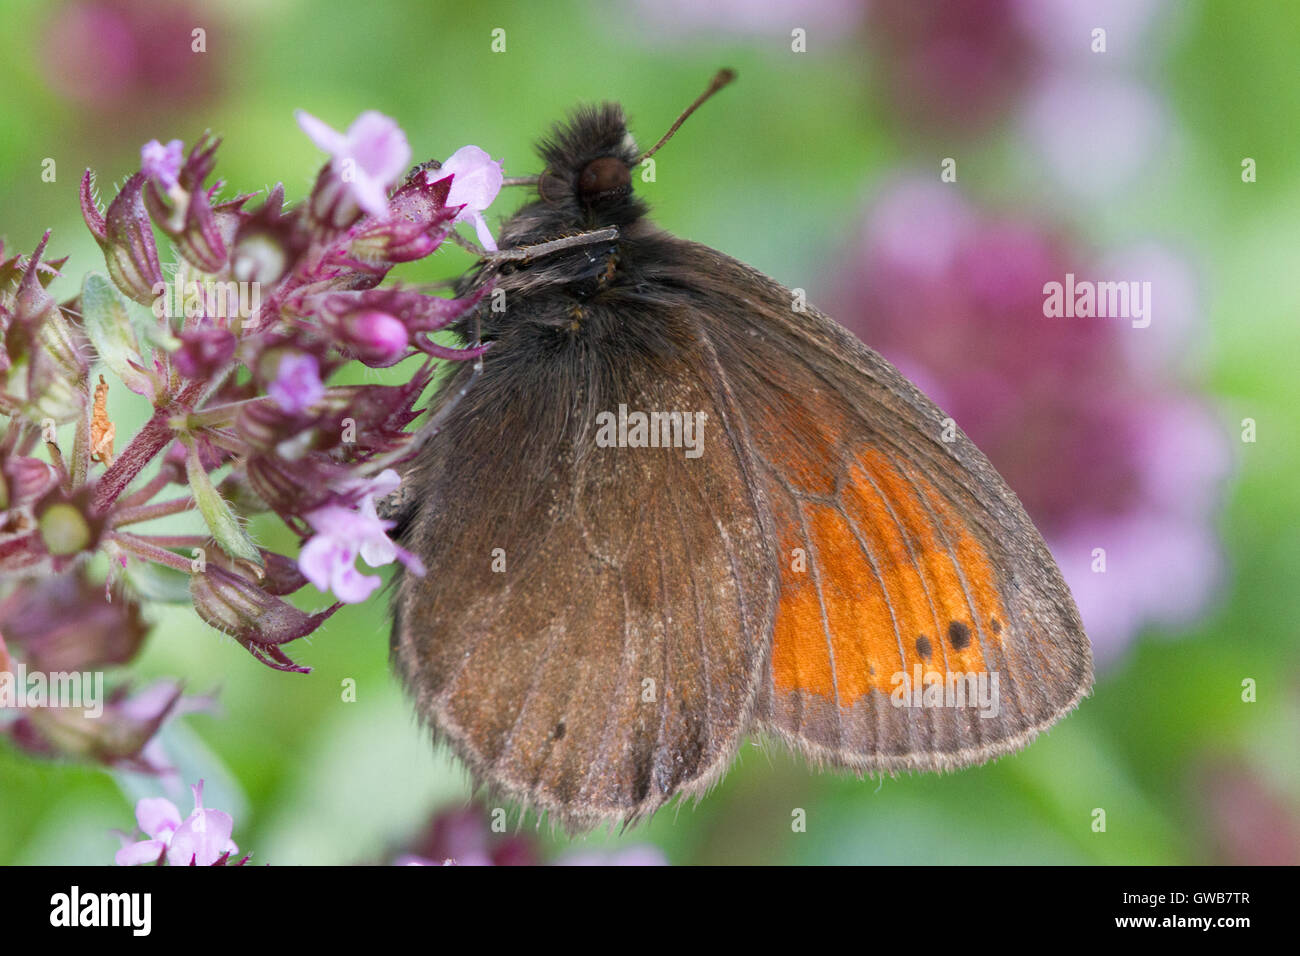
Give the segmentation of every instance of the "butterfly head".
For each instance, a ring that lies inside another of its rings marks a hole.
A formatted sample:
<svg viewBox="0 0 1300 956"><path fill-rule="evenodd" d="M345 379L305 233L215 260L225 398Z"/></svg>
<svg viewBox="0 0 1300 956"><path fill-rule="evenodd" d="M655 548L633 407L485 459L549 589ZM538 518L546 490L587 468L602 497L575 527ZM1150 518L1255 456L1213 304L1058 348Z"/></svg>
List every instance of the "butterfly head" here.
<svg viewBox="0 0 1300 956"><path fill-rule="evenodd" d="M645 205L633 194L632 172L638 160L638 148L628 131L622 108L616 104L607 103L600 106L579 108L566 123L558 124L549 136L540 143L539 152L546 166L537 183L540 200L555 213L563 214L578 224L626 225L645 214Z"/></svg>
<svg viewBox="0 0 1300 956"><path fill-rule="evenodd" d="M622 107L613 103L579 108L566 122L558 124L537 148L546 167L539 176L506 180L511 185L536 185L538 199L522 208L504 228L503 238L507 243L524 244L584 230L627 226L644 217L648 207L633 192L634 171L668 141L689 115L716 92L735 78L733 70L719 70L706 90L687 108L659 141L642 153L628 130Z"/></svg>

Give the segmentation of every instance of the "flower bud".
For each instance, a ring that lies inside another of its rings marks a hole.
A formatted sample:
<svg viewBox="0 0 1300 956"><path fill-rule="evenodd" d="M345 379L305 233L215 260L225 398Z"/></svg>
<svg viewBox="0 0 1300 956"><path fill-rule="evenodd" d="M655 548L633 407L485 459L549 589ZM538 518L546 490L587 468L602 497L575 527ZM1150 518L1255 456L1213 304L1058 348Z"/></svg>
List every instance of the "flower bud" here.
<svg viewBox="0 0 1300 956"><path fill-rule="evenodd" d="M217 190L216 186L205 188L203 184L215 165L215 152L221 141L206 132L194 145L176 175L177 184L161 192L157 178L145 178L142 172L144 203L156 223L174 242L178 251L184 259L206 273L220 273L227 265L228 253L243 216L240 209L250 196L241 196L213 207L212 199Z"/></svg>
<svg viewBox="0 0 1300 956"><path fill-rule="evenodd" d="M182 167L183 155L183 143L178 139L173 139L165 146L155 139L144 145L141 150L141 170L148 179L156 183L166 191L178 185L178 176Z"/></svg>
<svg viewBox="0 0 1300 956"><path fill-rule="evenodd" d="M232 636L256 658L274 669L306 673L310 669L293 663L279 647L313 632L342 605L336 604L323 611L311 614L301 611L240 576L210 564L205 571L191 577L191 593L198 613L209 625Z"/></svg>
<svg viewBox="0 0 1300 956"><path fill-rule="evenodd" d="M186 330L179 335L181 346L172 356L174 363L183 376L192 379L204 379L226 364L234 355L237 345L235 337L229 330L207 324Z"/></svg>
<svg viewBox="0 0 1300 956"><path fill-rule="evenodd" d="M28 405L25 411L35 422L49 417L58 422L75 421L83 412L88 401L83 385L89 372L89 344L81 330L72 324L46 289L44 275L50 265L41 266L41 258L49 238L47 231L26 265L11 302L12 320L22 327L28 349L26 357L30 365L27 386Z"/></svg>
<svg viewBox="0 0 1300 956"><path fill-rule="evenodd" d="M147 180L143 173L137 173L128 179L110 205L105 216L100 213L93 197L93 174L88 168L82 178L80 195L83 217L104 254L109 273L116 285L135 301L148 305L153 302L155 285L163 282L156 244L149 218L142 196L142 190Z"/></svg>
<svg viewBox="0 0 1300 956"><path fill-rule="evenodd" d="M81 569L62 574L24 582L0 604L0 629L33 668L46 672L81 672L130 661L141 647L148 629L136 602L116 595L112 601L107 600L103 585L91 582Z"/></svg>
<svg viewBox="0 0 1300 956"><path fill-rule="evenodd" d="M393 365L406 355L410 345L410 338L406 328L400 320L385 312L370 310L351 314L343 318L338 327L344 349L368 366L380 368Z"/></svg>
<svg viewBox="0 0 1300 956"><path fill-rule="evenodd" d="M161 681L129 697L123 689L115 690L97 717L77 707L38 707L29 709L8 727L11 738L22 749L41 756L69 756L144 773L162 773L170 769L153 761L147 749L167 719L185 710L204 710L211 702L182 700L180 683Z"/></svg>
<svg viewBox="0 0 1300 956"><path fill-rule="evenodd" d="M6 507L17 508L29 505L41 498L54 487L58 480L58 474L52 466L38 458L22 456L12 456L3 465L8 493L8 502Z"/></svg>

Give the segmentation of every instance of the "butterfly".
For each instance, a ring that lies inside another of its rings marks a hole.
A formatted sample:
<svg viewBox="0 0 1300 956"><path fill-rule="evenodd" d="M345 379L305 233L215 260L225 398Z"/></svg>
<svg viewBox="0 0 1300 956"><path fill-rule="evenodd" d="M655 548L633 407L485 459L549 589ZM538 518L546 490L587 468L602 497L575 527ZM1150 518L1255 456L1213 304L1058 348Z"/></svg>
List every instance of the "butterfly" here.
<svg viewBox="0 0 1300 956"><path fill-rule="evenodd" d="M654 225L632 185L633 173L731 73L724 70L652 150L640 154L617 104L581 108L539 144L543 173L517 182L537 191L501 228L499 252L485 254L457 292L492 291L455 329L466 342L489 345L478 365L459 365L437 392L425 439L407 467L395 534L430 570L401 576L394 587L391 656L422 718L464 760L478 784L558 820L571 831L643 818L677 795L699 795L724 774L748 734L776 737L817 765L869 772L953 770L1017 750L1075 706L1092 685L1091 651L1072 597L1047 548L1013 492L953 422L877 353L771 278L711 248L672 236Z"/></svg>

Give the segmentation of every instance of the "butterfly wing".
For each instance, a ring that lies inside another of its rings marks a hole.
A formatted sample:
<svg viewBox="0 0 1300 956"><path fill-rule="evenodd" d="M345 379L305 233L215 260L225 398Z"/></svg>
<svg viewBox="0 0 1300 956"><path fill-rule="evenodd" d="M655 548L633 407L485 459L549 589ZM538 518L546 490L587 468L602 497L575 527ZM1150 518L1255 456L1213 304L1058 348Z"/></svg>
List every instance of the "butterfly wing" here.
<svg viewBox="0 0 1300 956"><path fill-rule="evenodd" d="M976 763L1019 748L1075 706L1092 682L1091 653L1075 604L1045 544L1013 493L981 453L935 405L873 351L817 310L797 311L795 295L761 274L702 245L689 248L654 278L669 286L687 288L742 415L740 423L775 534L780 566L780 598L766 671L754 711L754 727L774 733L813 759L863 770L946 769Z"/></svg>
<svg viewBox="0 0 1300 956"><path fill-rule="evenodd" d="M541 348L504 339L439 435L423 452L407 485L428 494L407 517L401 539L431 569L424 578L406 574L397 586L391 651L421 714L468 764L479 783L547 812L577 831L600 821L633 820L679 793L699 792L724 771L744 734L763 667L776 604L777 578L771 526L758 506L757 478L736 438L734 401L719 387L708 348L694 341L669 341L661 318L650 314L650 344L637 355L616 347L591 350L588 338L547 335ZM634 410L703 411L707 416L705 454L689 459L682 448L601 447L591 429L597 414L622 405ZM636 323L638 316L624 312L615 321ZM534 334L527 322L516 334Z"/></svg>

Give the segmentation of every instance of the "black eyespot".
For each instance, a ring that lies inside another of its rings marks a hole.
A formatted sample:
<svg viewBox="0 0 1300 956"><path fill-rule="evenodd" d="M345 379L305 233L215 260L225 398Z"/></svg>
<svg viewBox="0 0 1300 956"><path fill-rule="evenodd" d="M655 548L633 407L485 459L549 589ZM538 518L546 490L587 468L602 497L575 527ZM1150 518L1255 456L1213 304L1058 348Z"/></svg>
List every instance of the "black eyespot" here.
<svg viewBox="0 0 1300 956"><path fill-rule="evenodd" d="M628 166L621 160L615 157L602 157L589 162L578 177L577 187L580 197L585 200L590 201L626 192L631 188L631 175Z"/></svg>

